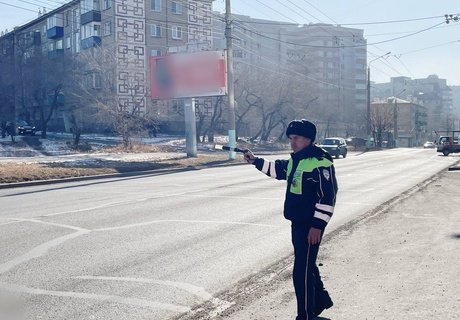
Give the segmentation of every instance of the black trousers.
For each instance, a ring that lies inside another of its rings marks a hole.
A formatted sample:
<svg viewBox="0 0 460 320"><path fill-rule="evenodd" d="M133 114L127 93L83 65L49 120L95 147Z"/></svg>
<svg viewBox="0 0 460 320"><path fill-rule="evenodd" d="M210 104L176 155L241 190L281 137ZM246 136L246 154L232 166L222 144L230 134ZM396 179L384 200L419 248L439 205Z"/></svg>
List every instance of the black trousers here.
<svg viewBox="0 0 460 320"><path fill-rule="evenodd" d="M315 290L321 290L324 288L316 262L319 248L319 244L309 246L307 238L310 227L309 225L301 225L293 224L291 228L292 242L293 243L295 259L294 260L293 279L297 302L297 316L296 320L311 320L315 318Z"/></svg>

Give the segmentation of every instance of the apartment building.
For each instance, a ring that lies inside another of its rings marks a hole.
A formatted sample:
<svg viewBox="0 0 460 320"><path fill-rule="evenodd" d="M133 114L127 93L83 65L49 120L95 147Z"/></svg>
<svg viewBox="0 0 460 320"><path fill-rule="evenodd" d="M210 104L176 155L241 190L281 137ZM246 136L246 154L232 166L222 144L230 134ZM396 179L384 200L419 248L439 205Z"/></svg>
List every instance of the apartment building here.
<svg viewBox="0 0 460 320"><path fill-rule="evenodd" d="M422 105L427 108L427 123L426 130L430 133L436 130L453 130L456 120L459 116L453 105L452 90L447 84L447 80L439 78L437 75L431 75L426 78L413 79L409 77L399 76L401 77L392 77L390 82L387 83L373 84L371 88L371 100L384 99L391 96L396 96Z"/></svg>
<svg viewBox="0 0 460 320"><path fill-rule="evenodd" d="M358 128L365 118L367 97L366 80L367 42L363 36L363 30L319 23L302 25L297 24L252 18L244 15L233 15L233 51L236 73L239 66L252 67L259 70L265 70L281 74L290 74L294 78L303 79L306 84L304 89L317 98L314 103L314 108L321 111L325 116L316 120L319 124L329 121L335 129L337 134L352 134L349 128ZM214 19L215 31L214 44L217 49L225 47L224 38L225 23L220 19Z"/></svg>
<svg viewBox="0 0 460 320"><path fill-rule="evenodd" d="M31 82L26 83L22 77L23 71L36 74L33 79L38 84L47 76L47 72L34 72L34 65L46 63L50 75L56 71L55 67L82 55L100 49L112 55L113 69L114 96L120 111L132 111L135 107L140 115L144 114L152 103L149 97L149 57L163 55L171 51L177 52L178 48L194 45L201 50L212 48L212 20L211 9L213 0L73 0L48 13L43 14L33 21L18 27L0 38L0 64L7 73L0 78L1 91L4 101L0 107L21 118L28 117L33 123L34 115L30 111L36 103L49 103L46 98L38 102L31 89ZM62 92L59 111L56 115L54 125L58 127L72 107L70 101L72 86L67 86ZM101 88L101 70L88 69L84 84L95 90ZM13 98L5 99L5 92L12 93Z"/></svg>

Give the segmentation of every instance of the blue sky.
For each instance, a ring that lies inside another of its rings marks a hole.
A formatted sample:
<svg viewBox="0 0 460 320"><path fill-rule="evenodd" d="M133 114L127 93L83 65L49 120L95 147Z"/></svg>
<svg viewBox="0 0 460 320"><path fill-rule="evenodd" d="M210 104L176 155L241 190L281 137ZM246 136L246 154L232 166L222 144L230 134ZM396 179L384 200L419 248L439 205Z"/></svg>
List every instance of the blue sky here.
<svg viewBox="0 0 460 320"><path fill-rule="evenodd" d="M391 51L391 55L385 60L379 59L371 63L371 80L378 82L388 82L391 76L406 76L414 78L424 78L431 74L447 79L448 85L460 85L460 22L445 23L444 14L460 14L460 1L456 0L353 0L231 0L233 12L259 18L299 23L323 22L344 25L365 30L365 36L369 44L380 43L368 46L369 60ZM36 17L39 7L45 6L52 10L65 0L0 0L0 30L22 24ZM224 9L225 0L216 0L213 7L220 12ZM377 23L401 20L414 20L401 22ZM397 40L392 40L399 37L404 37ZM21 7L16 8L10 5Z"/></svg>

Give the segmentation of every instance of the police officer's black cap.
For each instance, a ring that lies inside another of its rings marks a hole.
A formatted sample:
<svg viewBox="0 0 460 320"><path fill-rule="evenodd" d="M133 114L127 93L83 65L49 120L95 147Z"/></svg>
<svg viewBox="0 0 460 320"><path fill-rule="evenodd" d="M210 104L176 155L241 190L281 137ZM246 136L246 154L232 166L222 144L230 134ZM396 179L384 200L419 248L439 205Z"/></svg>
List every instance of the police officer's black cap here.
<svg viewBox="0 0 460 320"><path fill-rule="evenodd" d="M310 122L305 119L300 119L302 120L294 120L290 122L287 128L286 132L286 136L289 137L289 135L293 134L305 137L310 139L313 143L316 137L316 126L311 122Z"/></svg>

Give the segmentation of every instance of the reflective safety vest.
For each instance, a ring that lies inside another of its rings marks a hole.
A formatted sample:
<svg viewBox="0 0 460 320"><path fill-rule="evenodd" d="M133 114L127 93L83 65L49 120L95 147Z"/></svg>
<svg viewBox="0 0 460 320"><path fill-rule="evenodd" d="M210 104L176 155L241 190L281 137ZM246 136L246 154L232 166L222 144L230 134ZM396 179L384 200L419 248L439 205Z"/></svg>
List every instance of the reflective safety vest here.
<svg viewBox="0 0 460 320"><path fill-rule="evenodd" d="M315 169L322 167L329 167L333 164L330 160L323 158L324 159L312 158L308 158L300 160L293 174L291 182L290 178L293 165L293 161L292 158L288 160L287 169L288 185L290 181L289 192L294 194L301 195L302 193L302 181L303 173L307 172L311 173Z"/></svg>

